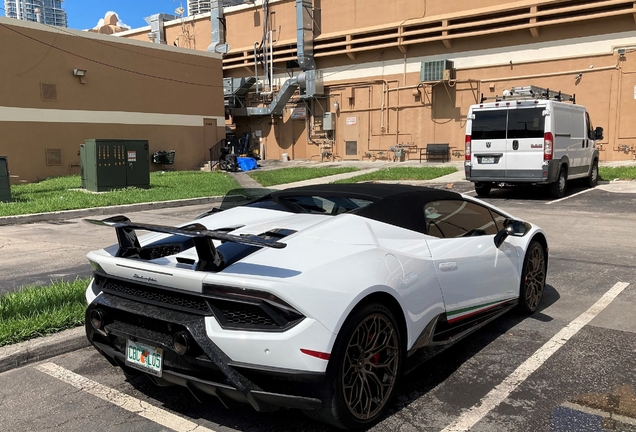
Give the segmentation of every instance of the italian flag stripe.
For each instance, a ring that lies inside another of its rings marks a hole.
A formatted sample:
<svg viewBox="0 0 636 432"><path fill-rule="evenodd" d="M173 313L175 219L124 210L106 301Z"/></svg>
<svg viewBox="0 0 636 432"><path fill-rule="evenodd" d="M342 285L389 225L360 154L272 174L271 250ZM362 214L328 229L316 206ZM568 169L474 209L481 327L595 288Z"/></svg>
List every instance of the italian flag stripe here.
<svg viewBox="0 0 636 432"><path fill-rule="evenodd" d="M488 310L495 308L500 305L501 305L506 303L514 299L507 299L507 300L491 302L470 307L447 312L447 317L449 324L469 317Z"/></svg>

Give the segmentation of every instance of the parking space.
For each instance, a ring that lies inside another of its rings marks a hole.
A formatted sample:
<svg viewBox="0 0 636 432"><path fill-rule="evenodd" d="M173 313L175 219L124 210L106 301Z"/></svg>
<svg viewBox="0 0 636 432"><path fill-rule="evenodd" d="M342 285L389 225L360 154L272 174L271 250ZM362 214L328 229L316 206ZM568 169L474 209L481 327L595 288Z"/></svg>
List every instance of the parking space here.
<svg viewBox="0 0 636 432"><path fill-rule="evenodd" d="M575 196L579 191L573 186L568 193L569 199L548 205L552 201L535 190L494 190L486 200L544 228L550 242L550 270L540 311L529 317L508 313L421 366L402 380L396 401L387 417L373 431L548 431L553 432L618 430L636 431L636 255L634 235L636 194L617 192L600 187ZM166 430L315 431L332 430L294 410L258 414L247 406L227 410L214 398L201 405L184 388L157 388L142 376L126 382L120 371L112 367L91 347L46 361L56 366L37 364L0 374L0 424L12 431L63 429L68 431L93 430L159 431ZM548 357L537 356L537 352L585 313L621 282L625 286L565 340L559 335L560 345ZM455 183L451 188L461 192L472 192L472 183ZM432 186L448 188L448 183ZM187 212L173 218L189 216Z"/></svg>

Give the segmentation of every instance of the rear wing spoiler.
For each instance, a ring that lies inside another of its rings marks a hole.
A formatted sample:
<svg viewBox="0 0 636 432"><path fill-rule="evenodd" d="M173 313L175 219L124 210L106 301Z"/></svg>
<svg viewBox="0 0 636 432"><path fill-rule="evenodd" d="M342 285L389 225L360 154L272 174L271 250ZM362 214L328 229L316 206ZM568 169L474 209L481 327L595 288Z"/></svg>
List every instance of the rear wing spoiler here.
<svg viewBox="0 0 636 432"><path fill-rule="evenodd" d="M280 249L287 245L278 241L265 239L254 235L246 235L238 236L219 231L209 230L202 224L196 223L181 227L175 227L152 224L134 223L124 216L118 215L103 220L83 219L88 223L115 228L118 240L119 248L116 254L117 257L139 257L141 247L135 230L137 229L192 238L199 258L196 270L207 271L218 271L224 266L223 259L211 240L225 241L260 247L266 247Z"/></svg>

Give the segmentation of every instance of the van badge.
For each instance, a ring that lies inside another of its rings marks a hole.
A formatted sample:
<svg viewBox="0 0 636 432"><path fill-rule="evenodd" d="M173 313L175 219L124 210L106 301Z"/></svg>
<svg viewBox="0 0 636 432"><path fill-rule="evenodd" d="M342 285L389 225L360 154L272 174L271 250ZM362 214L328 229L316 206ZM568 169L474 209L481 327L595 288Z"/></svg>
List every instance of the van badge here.
<svg viewBox="0 0 636 432"><path fill-rule="evenodd" d="M542 148L543 146L544 145L539 143L537 144L531 144L531 148Z"/></svg>
<svg viewBox="0 0 636 432"><path fill-rule="evenodd" d="M491 147L491 142L486 142L486 147L489 148Z"/></svg>

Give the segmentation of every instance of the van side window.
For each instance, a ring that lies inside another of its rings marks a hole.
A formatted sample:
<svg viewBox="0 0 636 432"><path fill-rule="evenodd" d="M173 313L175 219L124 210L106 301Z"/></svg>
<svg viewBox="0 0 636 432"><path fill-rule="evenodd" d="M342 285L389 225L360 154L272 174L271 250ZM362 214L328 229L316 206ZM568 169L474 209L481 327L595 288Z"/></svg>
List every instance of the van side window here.
<svg viewBox="0 0 636 432"><path fill-rule="evenodd" d="M486 235L494 235L498 232L498 228L493 217L488 209L477 204L460 200L443 200L428 202L424 208L428 234L440 238L449 238L464 237Z"/></svg>
<svg viewBox="0 0 636 432"><path fill-rule="evenodd" d="M539 108L518 108L514 109L510 109L508 116L508 138L511 139L534 138L544 138L544 132L545 118L543 115L543 109Z"/></svg>
<svg viewBox="0 0 636 432"><path fill-rule="evenodd" d="M595 140L596 136L595 135L595 131L590 119L589 115L586 111L585 115L587 127L587 135L588 139Z"/></svg>

